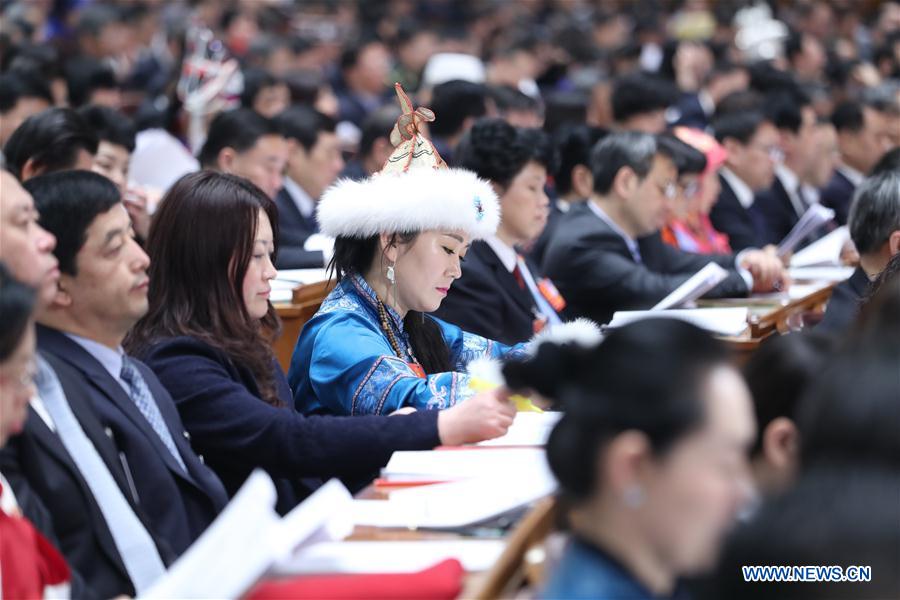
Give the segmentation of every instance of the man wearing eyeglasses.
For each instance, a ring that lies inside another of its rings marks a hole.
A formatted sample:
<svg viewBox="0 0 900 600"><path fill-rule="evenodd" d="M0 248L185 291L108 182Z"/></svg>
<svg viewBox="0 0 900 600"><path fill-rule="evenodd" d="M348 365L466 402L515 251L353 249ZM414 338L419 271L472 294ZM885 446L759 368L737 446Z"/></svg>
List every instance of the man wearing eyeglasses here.
<svg viewBox="0 0 900 600"><path fill-rule="evenodd" d="M716 118L713 123L716 140L724 146L728 153L725 165L720 171L721 193L710 213L710 219L716 230L727 235L733 251L738 252L747 248L760 248L766 245L768 239L765 222L757 212L750 210L754 203L756 194L770 188L774 180L776 164L780 164L783 156L779 143L778 131L772 122L760 110L734 110Z"/></svg>
<svg viewBox="0 0 900 600"><path fill-rule="evenodd" d="M671 147L661 143L652 135L623 131L604 138L592 150L590 162L595 189L587 202L573 207L562 218L558 232L550 241L544 259L543 270L556 283L574 316L585 316L599 323L607 323L615 311L650 308L710 262L715 262L729 271L728 277L708 293L707 297L742 297L753 291L770 291L785 278L778 258L764 251L751 249L734 256L729 254L696 255L664 244L660 235L677 194L677 172Z"/></svg>

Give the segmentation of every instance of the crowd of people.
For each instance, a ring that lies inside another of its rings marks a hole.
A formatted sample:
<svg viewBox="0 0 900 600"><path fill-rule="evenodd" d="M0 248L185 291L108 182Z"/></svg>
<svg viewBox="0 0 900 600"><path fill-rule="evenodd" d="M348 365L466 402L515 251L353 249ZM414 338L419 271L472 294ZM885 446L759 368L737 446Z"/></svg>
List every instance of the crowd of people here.
<svg viewBox="0 0 900 600"><path fill-rule="evenodd" d="M514 420L513 391L533 395L564 414L546 444L568 542L537 594L549 598L896 597L900 592L900 41L900 3L893 1L445 1L117 0L2 1L0 35L0 597L109 598L144 594L197 539L256 468L271 475L282 515L333 476L355 491L369 484L394 451L463 445L501 436ZM809 210L833 216L799 243L800 248L847 227L841 259L854 273L835 287L822 319L803 331L772 337L741 368L718 339L688 323L656 318L594 335L617 311L650 308L712 261L726 272L708 298L735 298L790 289L789 254L777 248ZM336 285L300 334L287 373L272 354L281 324L269 297L278 269L325 269ZM869 581L748 582L742 566L827 565L872 567ZM506 385L486 392L470 385L470 364L502 360Z"/></svg>

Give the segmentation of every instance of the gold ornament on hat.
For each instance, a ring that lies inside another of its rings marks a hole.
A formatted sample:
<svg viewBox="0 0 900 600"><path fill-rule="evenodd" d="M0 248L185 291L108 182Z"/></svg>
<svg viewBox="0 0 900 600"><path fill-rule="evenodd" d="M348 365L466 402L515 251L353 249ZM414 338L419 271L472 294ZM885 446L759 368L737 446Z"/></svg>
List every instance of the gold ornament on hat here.
<svg viewBox="0 0 900 600"><path fill-rule="evenodd" d="M448 168L445 162L430 140L424 135L420 129L424 123L434 121L435 117L433 111L424 107L414 108L410 99L404 91L399 83L395 83L395 89L403 112L397 121L390 135L390 141L396 147L384 164L381 173L403 173L413 169L425 168L440 169Z"/></svg>

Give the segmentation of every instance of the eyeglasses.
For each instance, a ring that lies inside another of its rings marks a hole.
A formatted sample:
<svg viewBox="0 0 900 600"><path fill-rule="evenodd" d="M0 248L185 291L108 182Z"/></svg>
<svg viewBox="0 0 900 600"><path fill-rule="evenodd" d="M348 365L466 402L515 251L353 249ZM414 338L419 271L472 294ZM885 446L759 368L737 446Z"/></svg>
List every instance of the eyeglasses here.
<svg viewBox="0 0 900 600"><path fill-rule="evenodd" d="M665 184L661 184L654 182L654 183L659 190L667 199L671 200L676 198L677 194L677 186L674 182L669 182Z"/></svg>
<svg viewBox="0 0 900 600"><path fill-rule="evenodd" d="M682 195L687 199L695 197L698 193L700 189L700 183L697 181L691 181L684 185L678 184L682 191Z"/></svg>
<svg viewBox="0 0 900 600"><path fill-rule="evenodd" d="M770 160L776 163L781 163L784 159L784 152L778 145L768 145L764 146L760 145L753 145L750 147L761 151L767 155Z"/></svg>

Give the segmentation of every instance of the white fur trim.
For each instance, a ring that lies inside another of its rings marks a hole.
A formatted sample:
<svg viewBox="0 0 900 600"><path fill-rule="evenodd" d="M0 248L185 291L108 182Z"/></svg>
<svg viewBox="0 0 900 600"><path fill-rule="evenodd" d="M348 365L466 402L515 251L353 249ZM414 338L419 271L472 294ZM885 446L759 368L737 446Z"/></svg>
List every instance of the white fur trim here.
<svg viewBox="0 0 900 600"><path fill-rule="evenodd" d="M406 172L377 174L364 181L340 180L326 190L318 204L318 220L322 233L332 237L366 238L383 233L408 233L440 229L457 229L465 231L474 239L482 239L495 233L500 220L499 200L490 185L468 170L452 169L413 168Z"/></svg>
<svg viewBox="0 0 900 600"><path fill-rule="evenodd" d="M485 357L482 357L469 362L466 369L467 374L476 379L489 383L498 387L505 384L505 379L502 374L502 369L503 363L497 360Z"/></svg>
<svg viewBox="0 0 900 600"><path fill-rule="evenodd" d="M603 340L603 335L598 325L594 322L585 318L580 318L573 321L549 326L533 337L528 346L530 352L534 353L540 345L546 342L560 344L573 343L588 349L598 345Z"/></svg>

